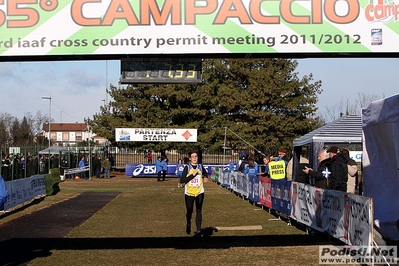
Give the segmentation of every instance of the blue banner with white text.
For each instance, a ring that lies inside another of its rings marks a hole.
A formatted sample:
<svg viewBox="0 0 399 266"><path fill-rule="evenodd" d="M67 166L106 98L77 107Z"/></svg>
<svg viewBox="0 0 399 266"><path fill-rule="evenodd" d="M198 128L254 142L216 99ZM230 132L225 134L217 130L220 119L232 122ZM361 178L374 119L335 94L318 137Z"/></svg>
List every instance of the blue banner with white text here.
<svg viewBox="0 0 399 266"><path fill-rule="evenodd" d="M271 180L271 191L272 205L272 209L279 211L288 215L291 215L291 185L292 181L282 180Z"/></svg>

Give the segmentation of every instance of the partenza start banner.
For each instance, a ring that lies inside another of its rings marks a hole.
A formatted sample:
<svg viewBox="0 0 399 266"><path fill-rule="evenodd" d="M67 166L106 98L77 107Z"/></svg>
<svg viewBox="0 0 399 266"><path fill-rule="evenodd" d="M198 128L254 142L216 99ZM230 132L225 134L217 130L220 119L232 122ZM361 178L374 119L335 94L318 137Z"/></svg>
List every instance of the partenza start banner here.
<svg viewBox="0 0 399 266"><path fill-rule="evenodd" d="M125 54L211 54L286 53L356 53L399 52L399 0L223 0L61 0L0 0L0 56L5 58L11 56L98 55Z"/></svg>
<svg viewBox="0 0 399 266"><path fill-rule="evenodd" d="M187 129L165 128L115 128L115 140L122 142L130 141L149 142L197 142L197 129Z"/></svg>

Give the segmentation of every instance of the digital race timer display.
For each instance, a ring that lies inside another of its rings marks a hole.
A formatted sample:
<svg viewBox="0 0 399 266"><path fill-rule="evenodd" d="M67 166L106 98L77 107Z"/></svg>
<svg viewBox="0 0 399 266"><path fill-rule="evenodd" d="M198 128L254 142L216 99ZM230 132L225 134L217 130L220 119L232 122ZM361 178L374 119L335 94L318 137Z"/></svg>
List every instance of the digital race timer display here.
<svg viewBox="0 0 399 266"><path fill-rule="evenodd" d="M121 60L121 73L120 84L129 84L152 83L201 83L201 59L150 59L149 61L145 61L145 59L130 58Z"/></svg>

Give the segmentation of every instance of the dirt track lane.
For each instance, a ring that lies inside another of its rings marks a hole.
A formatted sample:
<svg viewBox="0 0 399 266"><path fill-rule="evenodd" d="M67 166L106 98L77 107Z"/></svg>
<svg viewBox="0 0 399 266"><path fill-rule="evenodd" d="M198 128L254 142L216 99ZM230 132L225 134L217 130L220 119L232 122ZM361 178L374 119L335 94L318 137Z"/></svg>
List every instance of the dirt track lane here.
<svg viewBox="0 0 399 266"><path fill-rule="evenodd" d="M102 193L96 192L85 192L75 197L70 199L53 205L49 207L0 225L0 265L24 265L37 257L47 256L52 248L66 235L74 228L81 224L105 206L109 202L116 197L119 193L111 192Z"/></svg>

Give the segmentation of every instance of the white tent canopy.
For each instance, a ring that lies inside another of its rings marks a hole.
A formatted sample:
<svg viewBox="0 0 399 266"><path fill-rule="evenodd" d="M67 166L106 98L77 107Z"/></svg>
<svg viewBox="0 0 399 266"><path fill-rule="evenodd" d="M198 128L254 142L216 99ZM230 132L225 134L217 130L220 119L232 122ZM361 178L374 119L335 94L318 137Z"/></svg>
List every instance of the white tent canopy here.
<svg viewBox="0 0 399 266"><path fill-rule="evenodd" d="M48 154L52 155L56 154L60 154L60 153L68 151L69 150L65 148L60 146L52 146L43 150L39 151L39 154Z"/></svg>
<svg viewBox="0 0 399 266"><path fill-rule="evenodd" d="M399 220L399 120L399 94L380 100L372 102L368 107L362 110L363 116L363 131L364 135L363 154L363 168L364 190L364 196L373 198L374 202L374 214L375 224L379 227L382 232L392 240L399 240L399 230L396 224Z"/></svg>
<svg viewBox="0 0 399 266"><path fill-rule="evenodd" d="M319 142L323 143L336 144L344 144L348 143L355 144L362 144L362 121L360 115L349 115L347 116L343 116L334 121L327 124L313 131L298 138L293 141L294 146L301 146L308 145Z"/></svg>

